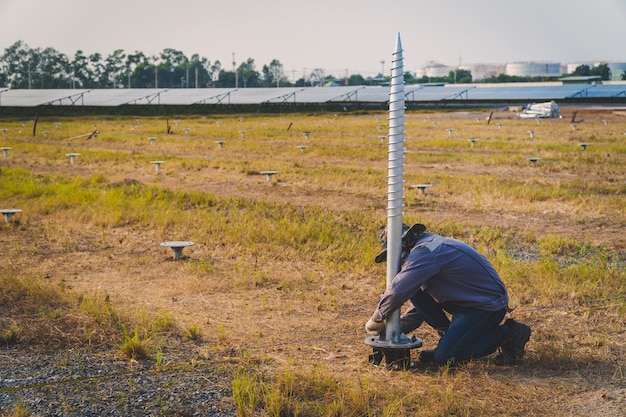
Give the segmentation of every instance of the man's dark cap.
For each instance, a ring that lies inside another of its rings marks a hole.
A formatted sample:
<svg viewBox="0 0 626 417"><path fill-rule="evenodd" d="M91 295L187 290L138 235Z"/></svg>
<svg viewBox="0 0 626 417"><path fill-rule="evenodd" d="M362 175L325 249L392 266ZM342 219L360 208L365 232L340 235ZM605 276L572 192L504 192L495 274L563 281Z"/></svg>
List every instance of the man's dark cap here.
<svg viewBox="0 0 626 417"><path fill-rule="evenodd" d="M417 223L409 227L409 226L403 223L402 246L402 262L404 260L421 235L426 231L426 227L422 223ZM378 263L385 262L387 258L387 236L388 228L385 228L381 233L379 237L383 251L378 254L375 258L375 262Z"/></svg>

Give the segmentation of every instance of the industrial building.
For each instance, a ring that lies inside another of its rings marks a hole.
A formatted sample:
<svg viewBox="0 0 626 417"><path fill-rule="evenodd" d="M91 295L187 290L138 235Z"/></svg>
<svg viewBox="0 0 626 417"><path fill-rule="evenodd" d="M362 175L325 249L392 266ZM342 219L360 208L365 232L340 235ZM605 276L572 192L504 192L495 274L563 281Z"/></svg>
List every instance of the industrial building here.
<svg viewBox="0 0 626 417"><path fill-rule="evenodd" d="M431 78L436 78L447 77L451 71L455 71L457 69L454 67L445 65L437 62L431 61L424 66L416 69L416 78L420 79L424 77Z"/></svg>
<svg viewBox="0 0 626 417"><path fill-rule="evenodd" d="M591 68L606 63L611 71L611 81L623 81L622 77L626 71L626 62L619 62L593 61L563 64L556 62L529 61L501 64L486 63L468 64L464 64L457 67L449 66L435 62L430 62L416 69L416 76L418 79L423 77L434 78L448 76L450 72L459 69L470 71L474 82L478 82L485 79L496 77L501 74L520 77L536 77L552 78L559 77L566 74L572 74L580 65L586 65Z"/></svg>
<svg viewBox="0 0 626 417"><path fill-rule="evenodd" d="M507 63L505 67L505 74L510 76L527 77L557 77L563 74L561 64L557 62L547 62L530 61L526 62L519 62Z"/></svg>
<svg viewBox="0 0 626 417"><path fill-rule="evenodd" d="M490 78L496 77L501 74L505 74L506 64L495 64L484 63L480 64L473 64L463 65L458 68L471 72L473 81L478 81Z"/></svg>

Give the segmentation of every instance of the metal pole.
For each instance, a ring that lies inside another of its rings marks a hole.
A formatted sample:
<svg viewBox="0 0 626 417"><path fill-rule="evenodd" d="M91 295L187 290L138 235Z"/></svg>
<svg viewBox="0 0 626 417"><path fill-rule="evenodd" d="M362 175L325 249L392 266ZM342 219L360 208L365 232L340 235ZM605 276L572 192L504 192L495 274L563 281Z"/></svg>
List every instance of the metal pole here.
<svg viewBox="0 0 626 417"><path fill-rule="evenodd" d="M387 269L386 284L388 289L391 285L392 281L400 269L402 245L402 219L404 203L403 191L404 187L404 124L405 102L403 61L401 40L398 34L392 62L389 109L388 164L387 247ZM388 366L405 368L410 366L410 349L421 347L422 341L414 337L410 339L402 333L400 325L400 311L396 310L387 318L385 330L379 336L368 338L365 342L384 354Z"/></svg>
<svg viewBox="0 0 626 417"><path fill-rule="evenodd" d="M405 106L402 49L400 35L398 34L395 51L393 56L392 67L389 110L388 161L388 177L387 236L387 273L386 278L387 288L389 288L393 279L400 269L401 250L403 205L404 199L403 195L404 183L404 111ZM399 318L399 311L395 311L388 319L384 338L393 342L398 342L401 336Z"/></svg>

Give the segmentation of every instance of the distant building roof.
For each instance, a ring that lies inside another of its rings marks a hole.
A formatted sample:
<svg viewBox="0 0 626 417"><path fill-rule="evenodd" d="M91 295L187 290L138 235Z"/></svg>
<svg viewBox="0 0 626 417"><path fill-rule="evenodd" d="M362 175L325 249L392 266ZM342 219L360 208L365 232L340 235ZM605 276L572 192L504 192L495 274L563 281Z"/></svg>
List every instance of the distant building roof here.
<svg viewBox="0 0 626 417"><path fill-rule="evenodd" d="M564 84L575 84L573 83L581 84L588 83L586 84L591 84L596 83L601 81L601 76L597 75L599 76L577 76L565 77L558 79Z"/></svg>

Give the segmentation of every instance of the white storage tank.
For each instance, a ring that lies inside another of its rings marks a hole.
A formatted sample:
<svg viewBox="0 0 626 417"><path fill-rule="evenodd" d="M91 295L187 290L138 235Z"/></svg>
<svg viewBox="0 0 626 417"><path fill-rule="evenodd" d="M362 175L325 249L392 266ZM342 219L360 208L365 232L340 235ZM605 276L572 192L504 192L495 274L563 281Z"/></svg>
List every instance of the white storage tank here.
<svg viewBox="0 0 626 417"><path fill-rule="evenodd" d="M446 77L449 75L450 71L454 71L456 69L453 67L444 65L440 63L434 62L430 62L425 65L417 68L416 73L417 78L428 77Z"/></svg>
<svg viewBox="0 0 626 417"><path fill-rule="evenodd" d="M501 74L505 72L505 64L499 64L479 63L477 64L472 64L462 65L460 68L464 70L470 71L472 75L472 81L479 81L488 78L496 77Z"/></svg>
<svg viewBox="0 0 626 417"><path fill-rule="evenodd" d="M529 77L553 77L562 75L560 62L539 62L533 61L531 62L515 62L506 64L505 74L510 76Z"/></svg>

